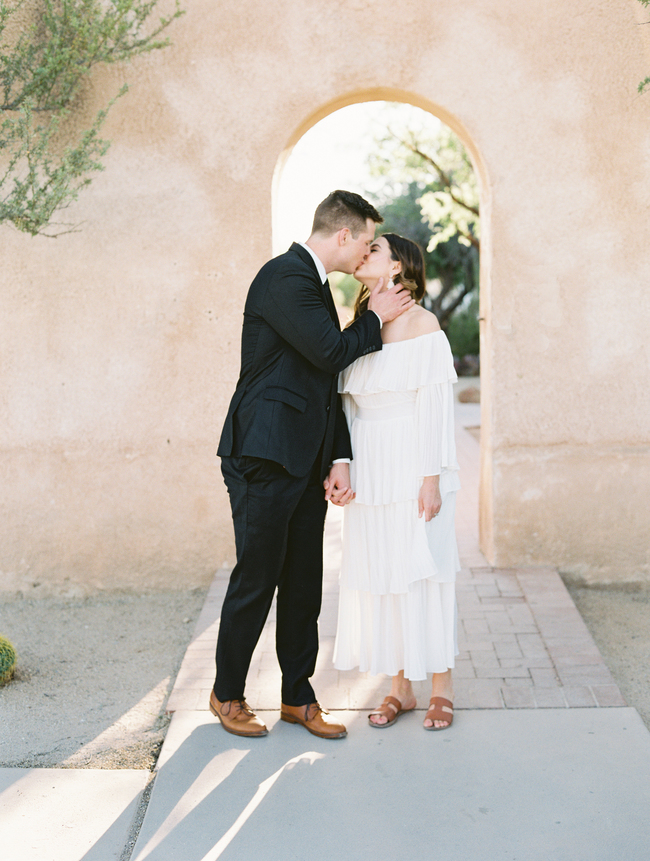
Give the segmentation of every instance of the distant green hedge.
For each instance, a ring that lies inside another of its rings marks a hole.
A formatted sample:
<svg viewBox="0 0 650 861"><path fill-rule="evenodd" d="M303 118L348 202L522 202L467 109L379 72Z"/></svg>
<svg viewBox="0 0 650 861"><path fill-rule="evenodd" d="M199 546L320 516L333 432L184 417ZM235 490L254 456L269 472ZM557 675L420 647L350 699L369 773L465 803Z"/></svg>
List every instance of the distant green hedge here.
<svg viewBox="0 0 650 861"><path fill-rule="evenodd" d="M452 316L447 328L447 334L454 357L462 358L467 355L478 356L480 348L478 313L478 299L474 298L465 309L459 310Z"/></svg>

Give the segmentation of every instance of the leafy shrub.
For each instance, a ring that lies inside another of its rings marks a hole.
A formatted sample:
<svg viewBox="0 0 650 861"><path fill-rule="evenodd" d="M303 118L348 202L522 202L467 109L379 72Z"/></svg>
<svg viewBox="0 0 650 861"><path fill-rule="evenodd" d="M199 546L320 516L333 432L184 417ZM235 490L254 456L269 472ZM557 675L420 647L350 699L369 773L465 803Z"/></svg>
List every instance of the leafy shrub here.
<svg viewBox="0 0 650 861"><path fill-rule="evenodd" d="M479 356L479 332L478 309L478 298L474 297L466 308L459 309L452 317L447 325L447 334L453 355L460 358L468 355Z"/></svg>
<svg viewBox="0 0 650 861"><path fill-rule="evenodd" d="M16 652L12 644L4 637L0 636L0 685L4 684L12 678L14 673L16 661Z"/></svg>

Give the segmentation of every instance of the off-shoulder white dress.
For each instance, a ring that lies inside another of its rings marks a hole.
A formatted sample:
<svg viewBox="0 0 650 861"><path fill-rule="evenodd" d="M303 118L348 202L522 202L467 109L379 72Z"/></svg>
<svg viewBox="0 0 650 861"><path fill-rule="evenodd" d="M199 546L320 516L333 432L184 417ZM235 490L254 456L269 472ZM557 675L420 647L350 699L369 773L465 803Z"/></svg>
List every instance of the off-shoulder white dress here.
<svg viewBox="0 0 650 861"><path fill-rule="evenodd" d="M459 484L454 435L453 383L457 380L448 340L442 330L408 340L385 344L382 350L359 358L340 375L339 386L352 440L351 484L357 496L345 509L338 623L334 659L335 667L395 675L403 669L408 680L420 680L453 667L457 652L455 580L459 565L454 525L455 499ZM439 515L427 523L418 516L418 494L423 476L439 474L442 505Z"/></svg>

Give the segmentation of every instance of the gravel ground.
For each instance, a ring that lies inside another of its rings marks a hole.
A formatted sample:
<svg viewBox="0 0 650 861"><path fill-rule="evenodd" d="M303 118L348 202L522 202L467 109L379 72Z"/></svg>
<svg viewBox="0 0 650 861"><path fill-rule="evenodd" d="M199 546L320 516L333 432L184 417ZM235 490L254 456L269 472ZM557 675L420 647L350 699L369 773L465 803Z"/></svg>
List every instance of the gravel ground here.
<svg viewBox="0 0 650 861"><path fill-rule="evenodd" d="M205 590L144 594L105 593L83 599L4 597L0 606L0 632L12 642L18 654L16 678L0 689L0 767L153 768L169 721L164 714L164 706L204 601Z"/></svg>
<svg viewBox="0 0 650 861"><path fill-rule="evenodd" d="M582 617L590 631L605 661L629 705L636 708L650 730L650 587L634 591L610 588L578 587L566 584Z"/></svg>

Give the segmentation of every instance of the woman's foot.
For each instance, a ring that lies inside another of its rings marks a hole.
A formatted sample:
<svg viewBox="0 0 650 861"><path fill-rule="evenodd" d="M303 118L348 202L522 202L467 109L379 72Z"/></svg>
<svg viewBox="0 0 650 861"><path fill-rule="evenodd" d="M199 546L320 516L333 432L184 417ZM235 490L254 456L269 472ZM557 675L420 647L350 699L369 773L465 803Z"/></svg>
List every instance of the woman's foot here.
<svg viewBox="0 0 650 861"><path fill-rule="evenodd" d="M424 725L425 730L434 731L443 730L451 726L453 719L453 703L448 699L441 697L432 697L429 704L429 708L426 714Z"/></svg>
<svg viewBox="0 0 650 861"><path fill-rule="evenodd" d="M403 670L398 676L394 676L389 696L400 702L401 707L400 712L413 710L417 704L410 681L403 678ZM390 718L384 714L376 713L380 710L377 710L369 715L369 722L377 726L384 726L390 722Z"/></svg>
<svg viewBox="0 0 650 861"><path fill-rule="evenodd" d="M432 682L432 699L438 697L445 699L449 702L453 703L452 671L448 670L444 673L438 673L433 675ZM434 719L430 717L428 711L423 724L425 729L444 729L451 725L453 718L453 711L449 716L449 720L443 719ZM445 710L450 707L445 705Z"/></svg>
<svg viewBox="0 0 650 861"><path fill-rule="evenodd" d="M413 710L414 706L407 708L403 708L401 701L396 698L391 696L386 696L382 704L369 714L368 718L371 725L378 728L384 728L393 725L403 713Z"/></svg>

